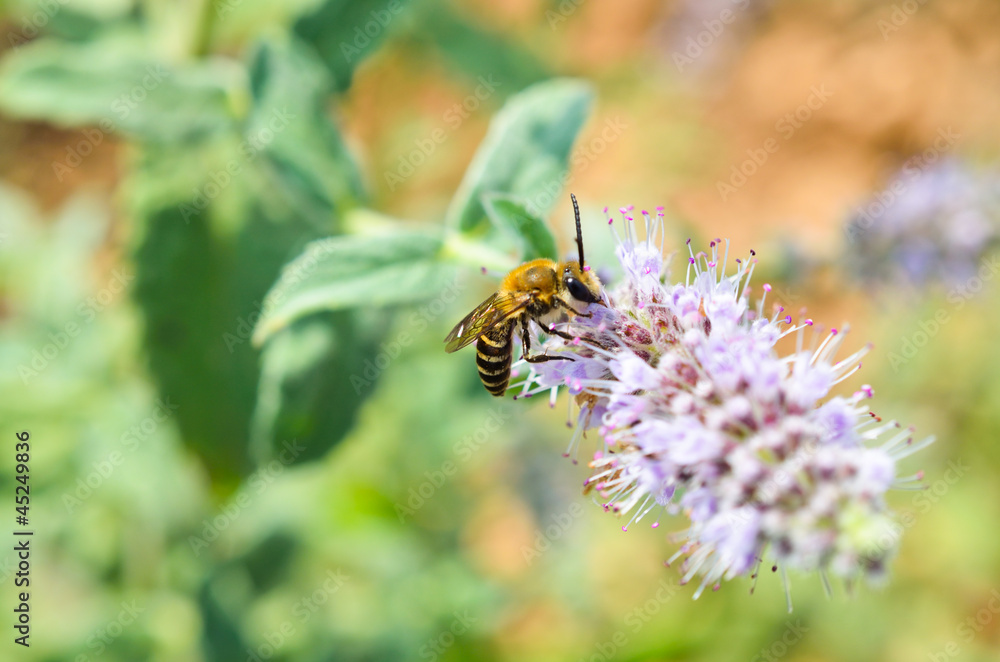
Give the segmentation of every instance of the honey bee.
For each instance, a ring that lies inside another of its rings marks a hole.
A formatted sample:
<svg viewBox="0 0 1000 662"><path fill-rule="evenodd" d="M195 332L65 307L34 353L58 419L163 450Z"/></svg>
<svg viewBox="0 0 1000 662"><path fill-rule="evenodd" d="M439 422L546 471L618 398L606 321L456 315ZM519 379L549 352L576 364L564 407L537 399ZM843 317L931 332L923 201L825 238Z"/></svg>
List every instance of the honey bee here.
<svg viewBox="0 0 1000 662"><path fill-rule="evenodd" d="M513 350L513 333L519 325L524 359L533 364L553 360L572 360L568 357L530 354L529 321L533 320L549 333L568 339L574 337L549 325L565 320L567 314L587 317L591 316L577 309L577 305L601 302L601 283L595 273L585 266L580 214L576 197L571 194L574 210L579 261L558 262L544 258L533 260L520 265L505 276L497 292L488 298L458 323L445 339L447 352L453 352L477 340L477 363L480 379L487 390L494 396L503 396L509 383Z"/></svg>

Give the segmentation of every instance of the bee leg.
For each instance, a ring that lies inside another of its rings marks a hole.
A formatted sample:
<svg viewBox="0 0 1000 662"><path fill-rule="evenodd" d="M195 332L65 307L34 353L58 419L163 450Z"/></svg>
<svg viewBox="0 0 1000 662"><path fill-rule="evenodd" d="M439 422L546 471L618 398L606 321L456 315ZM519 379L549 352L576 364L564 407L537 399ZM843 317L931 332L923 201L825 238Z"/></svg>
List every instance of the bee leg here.
<svg viewBox="0 0 1000 662"><path fill-rule="evenodd" d="M593 317L591 313L580 312L561 299L555 298L554 301L556 305L564 308L575 315L581 317L588 318Z"/></svg>
<svg viewBox="0 0 1000 662"><path fill-rule="evenodd" d="M550 324L550 328L544 328L545 332L555 335L566 340L575 341L578 337L581 342L586 342L592 345L600 347L603 346L598 342L590 338L579 336L575 336L560 329L552 328Z"/></svg>
<svg viewBox="0 0 1000 662"><path fill-rule="evenodd" d="M545 329L546 332L567 340L574 340L578 337L562 330L553 328L549 328ZM588 339L582 338L580 340L586 340Z"/></svg>
<svg viewBox="0 0 1000 662"><path fill-rule="evenodd" d="M574 360L570 357L555 356L543 355L536 356L524 356L523 358L527 361L531 363L538 363L550 361L555 360Z"/></svg>
<svg viewBox="0 0 1000 662"><path fill-rule="evenodd" d="M527 320L522 320L521 327L521 333L523 353L523 358L530 363L539 363L554 360L572 360L572 357L542 355L530 356L530 341L528 331L528 325Z"/></svg>

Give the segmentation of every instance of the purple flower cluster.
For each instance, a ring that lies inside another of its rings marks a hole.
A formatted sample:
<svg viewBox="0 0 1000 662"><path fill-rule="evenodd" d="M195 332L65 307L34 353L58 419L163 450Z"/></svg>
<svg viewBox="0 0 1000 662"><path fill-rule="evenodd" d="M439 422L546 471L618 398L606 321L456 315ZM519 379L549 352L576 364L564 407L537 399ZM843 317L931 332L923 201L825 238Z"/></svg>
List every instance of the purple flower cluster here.
<svg viewBox="0 0 1000 662"><path fill-rule="evenodd" d="M691 526L678 534L683 580L701 577L695 596L724 579L756 573L763 562L784 569L815 571L847 580L880 578L897 545L899 530L883 498L890 487L915 487L922 476L897 477L896 462L933 441L913 442L913 431L874 416L865 405L873 390L866 385L849 397L830 394L834 386L855 372L868 346L838 361L834 358L845 336L835 328L823 333L808 319L795 320L778 306L771 315L764 313L768 284L756 306L751 306L749 282L757 259L735 260L735 270L727 275L728 242L712 241L709 253L689 253L684 284L666 285L662 247L652 239L662 232L662 217L642 213L643 239L629 209L623 209L624 231L616 251L626 277L607 297L608 306L593 304L563 327L576 337L574 341L552 336L540 344L544 352L574 359L531 364L518 398L549 392L553 402L559 387L567 388L581 408L571 450L586 429L596 428L605 443L590 464L593 472L584 485L605 509L629 518L623 530L652 511L686 514Z"/></svg>
<svg viewBox="0 0 1000 662"><path fill-rule="evenodd" d="M869 283L908 284L923 285L932 282L958 284L974 275L984 254L1000 237L1000 177L994 172L978 172L955 159L947 159L928 167L905 166L883 190L857 208L844 229L851 247L846 257L852 274Z"/></svg>

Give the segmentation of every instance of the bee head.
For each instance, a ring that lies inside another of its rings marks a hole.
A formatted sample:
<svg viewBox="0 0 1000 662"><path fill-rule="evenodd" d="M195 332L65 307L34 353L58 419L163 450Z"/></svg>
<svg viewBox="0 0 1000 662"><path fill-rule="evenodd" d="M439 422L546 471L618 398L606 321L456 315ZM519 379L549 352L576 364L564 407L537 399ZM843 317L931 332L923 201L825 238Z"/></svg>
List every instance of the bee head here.
<svg viewBox="0 0 1000 662"><path fill-rule="evenodd" d="M579 262L571 261L563 264L561 280L562 288L571 298L584 303L601 303L601 282L594 272L588 267L581 268Z"/></svg>

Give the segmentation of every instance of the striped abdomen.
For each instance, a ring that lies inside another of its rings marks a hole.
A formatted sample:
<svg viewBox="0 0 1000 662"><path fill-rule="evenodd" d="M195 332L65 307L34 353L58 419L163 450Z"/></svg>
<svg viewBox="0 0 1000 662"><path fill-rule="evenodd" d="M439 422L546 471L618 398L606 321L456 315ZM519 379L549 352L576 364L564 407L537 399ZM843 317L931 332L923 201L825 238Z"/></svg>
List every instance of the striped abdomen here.
<svg viewBox="0 0 1000 662"><path fill-rule="evenodd" d="M477 342L477 364L480 377L487 390L494 396L502 396L505 392L509 381L511 369L513 332L515 320L509 320L496 325L480 336Z"/></svg>

